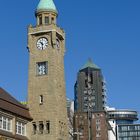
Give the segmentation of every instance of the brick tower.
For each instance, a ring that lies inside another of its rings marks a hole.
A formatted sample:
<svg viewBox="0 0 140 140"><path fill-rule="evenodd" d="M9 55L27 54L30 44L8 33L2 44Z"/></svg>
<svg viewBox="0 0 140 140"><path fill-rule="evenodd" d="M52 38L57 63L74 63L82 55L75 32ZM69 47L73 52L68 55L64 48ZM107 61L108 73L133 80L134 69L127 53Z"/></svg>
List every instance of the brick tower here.
<svg viewBox="0 0 140 140"><path fill-rule="evenodd" d="M108 126L105 108L106 106L106 91L105 84L101 69L89 59L87 63L80 69L77 76L77 80L75 86L75 101L74 108L75 106L74 115L74 135L74 140L108 140Z"/></svg>
<svg viewBox="0 0 140 140"><path fill-rule="evenodd" d="M67 140L68 138L67 120L66 103L65 85L64 74L64 64L65 42L65 33L62 29L57 26L57 19L58 13L55 6L53 0L40 0L37 8L35 12L37 23L34 28L31 24L28 29L28 40L29 62L29 68L28 91L28 106L30 110L30 113L33 119L27 128L29 128L28 133L30 140Z"/></svg>

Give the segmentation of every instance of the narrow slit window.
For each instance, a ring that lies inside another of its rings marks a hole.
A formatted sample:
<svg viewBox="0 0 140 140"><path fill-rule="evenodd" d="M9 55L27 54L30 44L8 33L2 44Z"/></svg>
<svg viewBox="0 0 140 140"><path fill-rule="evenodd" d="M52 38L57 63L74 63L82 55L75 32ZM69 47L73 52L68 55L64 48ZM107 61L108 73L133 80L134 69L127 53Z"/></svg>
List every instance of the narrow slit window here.
<svg viewBox="0 0 140 140"><path fill-rule="evenodd" d="M50 132L50 121L47 121L46 124L46 128L48 135Z"/></svg>
<svg viewBox="0 0 140 140"><path fill-rule="evenodd" d="M43 95L40 95L39 98L39 102L41 106L43 103Z"/></svg>
<svg viewBox="0 0 140 140"><path fill-rule="evenodd" d="M41 122L43 121L39 122L39 130L40 134L43 134L44 128L43 122Z"/></svg>
<svg viewBox="0 0 140 140"><path fill-rule="evenodd" d="M33 134L36 134L37 128L36 123L33 123Z"/></svg>

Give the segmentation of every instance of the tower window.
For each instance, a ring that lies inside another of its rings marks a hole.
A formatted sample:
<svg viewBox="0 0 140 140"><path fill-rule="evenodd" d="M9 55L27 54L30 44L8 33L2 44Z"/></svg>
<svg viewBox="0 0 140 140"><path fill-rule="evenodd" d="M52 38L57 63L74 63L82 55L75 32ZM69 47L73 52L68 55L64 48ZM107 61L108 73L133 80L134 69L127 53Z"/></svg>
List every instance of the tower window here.
<svg viewBox="0 0 140 140"><path fill-rule="evenodd" d="M43 134L44 126L43 122L41 122L43 121L39 122L39 130L40 134Z"/></svg>
<svg viewBox="0 0 140 140"><path fill-rule="evenodd" d="M54 23L54 17L51 18L53 25Z"/></svg>
<svg viewBox="0 0 140 140"><path fill-rule="evenodd" d="M50 132L50 121L47 121L46 124L46 128L48 135Z"/></svg>
<svg viewBox="0 0 140 140"><path fill-rule="evenodd" d="M36 124L34 122L33 124L33 134L36 134L37 128Z"/></svg>
<svg viewBox="0 0 140 140"><path fill-rule="evenodd" d="M39 17L39 25L42 25L42 17Z"/></svg>
<svg viewBox="0 0 140 140"><path fill-rule="evenodd" d="M37 65L37 75L41 76L42 75L46 75L47 73L47 64L49 63L45 62L38 62Z"/></svg>
<svg viewBox="0 0 140 140"><path fill-rule="evenodd" d="M40 95L39 98L39 102L41 106L43 103L43 95Z"/></svg>
<svg viewBox="0 0 140 140"><path fill-rule="evenodd" d="M45 17L45 23L46 25L49 24L49 17Z"/></svg>

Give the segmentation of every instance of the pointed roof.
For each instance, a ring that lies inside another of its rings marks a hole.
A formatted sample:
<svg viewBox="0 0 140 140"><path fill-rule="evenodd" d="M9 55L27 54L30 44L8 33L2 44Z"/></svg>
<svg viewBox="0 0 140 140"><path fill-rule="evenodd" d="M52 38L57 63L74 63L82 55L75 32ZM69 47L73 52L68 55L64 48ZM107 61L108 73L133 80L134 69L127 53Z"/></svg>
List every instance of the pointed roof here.
<svg viewBox="0 0 140 140"><path fill-rule="evenodd" d="M53 11L57 13L57 10L55 5L53 1L54 0L40 0L40 1L37 7L37 11L43 10L48 11Z"/></svg>
<svg viewBox="0 0 140 140"><path fill-rule="evenodd" d="M101 69L97 66L97 65L93 63L91 59L88 59L87 63L80 69L82 70L86 68Z"/></svg>
<svg viewBox="0 0 140 140"><path fill-rule="evenodd" d="M21 116L25 118L30 120L32 119L29 113L29 109L27 108L18 101L7 92L3 89L1 87L0 90L0 109L2 109L9 112L13 113L19 116Z"/></svg>

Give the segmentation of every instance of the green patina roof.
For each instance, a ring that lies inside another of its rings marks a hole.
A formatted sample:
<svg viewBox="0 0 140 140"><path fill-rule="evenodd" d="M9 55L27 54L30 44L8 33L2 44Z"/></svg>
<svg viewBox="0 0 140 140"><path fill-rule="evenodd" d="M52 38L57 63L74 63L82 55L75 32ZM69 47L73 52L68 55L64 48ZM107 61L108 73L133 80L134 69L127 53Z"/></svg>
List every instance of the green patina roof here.
<svg viewBox="0 0 140 140"><path fill-rule="evenodd" d="M100 69L97 65L93 63L91 59L89 59L85 65L81 68L81 70L87 68L89 68Z"/></svg>
<svg viewBox="0 0 140 140"><path fill-rule="evenodd" d="M55 5L53 1L54 0L40 0L40 1L37 7L37 11L42 10L48 10L46 11L51 10L57 12L56 6Z"/></svg>

